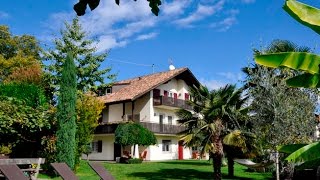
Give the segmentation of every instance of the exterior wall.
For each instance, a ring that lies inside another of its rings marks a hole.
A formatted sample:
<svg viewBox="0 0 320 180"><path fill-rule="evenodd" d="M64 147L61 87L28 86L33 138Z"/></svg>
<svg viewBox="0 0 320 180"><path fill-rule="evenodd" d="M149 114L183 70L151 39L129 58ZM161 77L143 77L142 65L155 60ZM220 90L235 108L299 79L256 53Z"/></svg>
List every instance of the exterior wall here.
<svg viewBox="0 0 320 180"><path fill-rule="evenodd" d="M109 105L108 110L109 110L108 115L109 118L107 122L117 122L122 121L123 111L123 105L124 104L121 103L117 104Z"/></svg>
<svg viewBox="0 0 320 180"><path fill-rule="evenodd" d="M163 123L164 124L168 124L168 116L172 116L173 117L172 121L172 125L177 125L177 122L178 118L175 114L176 111L175 110L171 110L167 109L157 108L156 107L152 110L154 110L155 115L154 115L150 118L150 122L155 123L159 123L159 115L163 115L164 116Z"/></svg>
<svg viewBox="0 0 320 180"><path fill-rule="evenodd" d="M157 145L150 146L147 148L148 154L147 152L147 157L146 159L151 161L158 160L171 160L178 159L178 144L179 138L176 136L170 136L156 135L156 136L158 143ZM162 140L171 140L170 150L169 152L165 151L162 151L163 143L162 145ZM191 157L191 150L188 148L184 148L183 153L183 159L190 159Z"/></svg>
<svg viewBox="0 0 320 180"><path fill-rule="evenodd" d="M183 101L185 97L184 96L185 93L188 93L188 89L189 89L188 85L186 84L184 80L178 79L180 80L175 79L171 79L173 80L168 81L168 83L160 85L155 89L159 89L161 90L160 95L164 95L163 92L165 90L169 92L176 93L177 93L178 97L178 99L183 99Z"/></svg>
<svg viewBox="0 0 320 180"><path fill-rule="evenodd" d="M115 141L114 135L95 135L93 141L97 141L101 140L102 142L102 151L101 153L95 152L91 153L88 158L91 160L114 160L114 139ZM87 159L86 155L82 155L83 160L84 159Z"/></svg>
<svg viewBox="0 0 320 180"><path fill-rule="evenodd" d="M134 104L135 108L134 109L134 114L140 114L140 120L141 122L145 122L149 120L150 118L150 110L152 106L152 102L150 97L150 93L145 93L147 94L143 96L136 100Z"/></svg>
<svg viewBox="0 0 320 180"><path fill-rule="evenodd" d="M107 123L109 119L108 108L104 108L106 109L103 109L102 114L102 121L103 123Z"/></svg>

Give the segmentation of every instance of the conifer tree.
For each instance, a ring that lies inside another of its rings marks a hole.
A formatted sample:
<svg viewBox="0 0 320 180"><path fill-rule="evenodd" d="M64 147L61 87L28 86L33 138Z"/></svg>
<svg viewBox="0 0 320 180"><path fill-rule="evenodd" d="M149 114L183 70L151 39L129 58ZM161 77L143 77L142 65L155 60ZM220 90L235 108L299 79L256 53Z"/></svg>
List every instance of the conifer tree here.
<svg viewBox="0 0 320 180"><path fill-rule="evenodd" d="M54 40L55 48L50 50L46 54L46 59L52 62L45 68L50 72L52 84L54 88L58 89L59 82L62 69L62 65L66 58L67 52L72 53L74 60L76 68L77 82L77 89L83 92L91 91L95 91L99 88L106 87L108 84L105 83L105 79L114 80L115 76L114 74L110 74L111 68L109 67L102 69L100 68L101 64L107 57L107 53L102 53L98 54L95 46L96 42L91 39L86 32L82 28L78 18L76 18L69 24L65 21L65 28L61 30L61 37Z"/></svg>
<svg viewBox="0 0 320 180"><path fill-rule="evenodd" d="M71 54L68 54L66 59L63 65L58 100L57 119L58 125L57 134L57 162L64 162L68 164L70 168L74 168L75 161L76 141L75 143L76 124L75 119L76 121L76 96L77 92L76 87L76 70L74 62Z"/></svg>

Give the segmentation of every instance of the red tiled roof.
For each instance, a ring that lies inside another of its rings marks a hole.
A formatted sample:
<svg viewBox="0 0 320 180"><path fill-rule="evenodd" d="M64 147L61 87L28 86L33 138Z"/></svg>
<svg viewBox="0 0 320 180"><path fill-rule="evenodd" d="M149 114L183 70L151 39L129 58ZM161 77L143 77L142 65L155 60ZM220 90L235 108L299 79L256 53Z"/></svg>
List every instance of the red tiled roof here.
<svg viewBox="0 0 320 180"><path fill-rule="evenodd" d="M126 80L119 81L114 83L113 85L127 85L120 89L116 92L100 97L105 103L109 103L134 100L140 97L146 93L160 85L181 74L184 72L188 71L192 74L189 70L188 68L178 68L178 69L162 72L139 77ZM192 77L194 78L193 74Z"/></svg>

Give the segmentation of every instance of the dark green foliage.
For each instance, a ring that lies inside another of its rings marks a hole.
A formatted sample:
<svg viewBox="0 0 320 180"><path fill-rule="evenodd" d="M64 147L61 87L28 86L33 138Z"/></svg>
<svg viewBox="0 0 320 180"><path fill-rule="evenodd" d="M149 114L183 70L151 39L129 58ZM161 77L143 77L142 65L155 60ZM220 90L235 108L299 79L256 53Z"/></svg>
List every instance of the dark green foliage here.
<svg viewBox="0 0 320 180"><path fill-rule="evenodd" d="M138 144L139 145L147 146L156 144L157 142L155 135L150 131L139 124L131 122L127 123L119 124L115 132L115 143L120 144L123 146L132 145Z"/></svg>
<svg viewBox="0 0 320 180"><path fill-rule="evenodd" d="M33 84L23 84L12 83L8 84L1 84L0 87L0 96L13 97L17 99L25 101L25 105L30 106L34 108L41 106L45 106L47 104L47 100L46 99L45 94L42 88Z"/></svg>
<svg viewBox="0 0 320 180"><path fill-rule="evenodd" d="M100 1L101 0L79 0L79 2L74 5L74 9L78 16L80 16L84 15L88 4L92 12L92 10L93 10L99 5ZM149 5L153 14L157 16L158 16L159 11L159 7L161 4L161 0L147 0L149 3ZM115 3L118 5L120 5L120 0L115 0ZM133 1L138 1L136 0L135 0Z"/></svg>
<svg viewBox="0 0 320 180"><path fill-rule="evenodd" d="M128 164L141 164L142 163L142 159L134 158L132 159L130 159L128 160Z"/></svg>
<svg viewBox="0 0 320 180"><path fill-rule="evenodd" d="M50 109L42 107L33 108L26 105L26 103L20 100L14 98L1 96L0 99L0 145L12 145L12 152L9 156L32 157L38 156L35 154L40 150L40 146L41 137L51 128L51 124L53 117L53 111Z"/></svg>
<svg viewBox="0 0 320 180"><path fill-rule="evenodd" d="M76 70L74 62L71 55L69 53L63 66L59 92L58 103L57 115L58 129L56 134L57 136L57 162L64 162L68 164L70 168L74 169L76 145L75 141L76 125L76 92L77 94L76 87Z"/></svg>

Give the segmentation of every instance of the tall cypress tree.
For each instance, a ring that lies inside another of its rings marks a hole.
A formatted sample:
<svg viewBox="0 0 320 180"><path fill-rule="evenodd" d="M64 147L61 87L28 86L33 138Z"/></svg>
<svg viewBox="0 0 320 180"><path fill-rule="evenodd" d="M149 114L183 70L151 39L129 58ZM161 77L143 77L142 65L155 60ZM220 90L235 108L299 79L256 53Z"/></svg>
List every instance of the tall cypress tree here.
<svg viewBox="0 0 320 180"><path fill-rule="evenodd" d="M75 141L76 125L75 118L76 120L76 111L75 111L77 87L76 80L76 71L75 64L73 60L72 56L69 52L63 65L61 78L60 85L58 101L57 118L58 123L57 138L57 162L64 162L68 164L70 168L74 169L75 159L75 155L76 145Z"/></svg>

